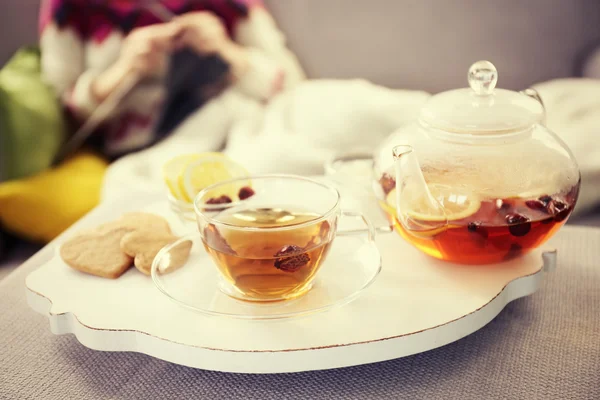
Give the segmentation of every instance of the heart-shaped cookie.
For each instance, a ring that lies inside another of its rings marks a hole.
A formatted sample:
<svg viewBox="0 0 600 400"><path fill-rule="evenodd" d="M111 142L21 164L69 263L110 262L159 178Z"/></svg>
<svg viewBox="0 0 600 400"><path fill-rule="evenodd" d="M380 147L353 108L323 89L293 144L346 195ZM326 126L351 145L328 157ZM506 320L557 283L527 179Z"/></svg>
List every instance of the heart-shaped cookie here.
<svg viewBox="0 0 600 400"><path fill-rule="evenodd" d="M124 214L118 219L99 226L98 229L103 230L110 230L116 228L123 228L132 231L140 231L164 233L165 234L170 234L171 230L169 224L165 218L154 214L142 212L130 212Z"/></svg>
<svg viewBox="0 0 600 400"><path fill-rule="evenodd" d="M69 266L80 271L101 277L114 279L119 277L131 266L132 258L123 252L120 247L120 243L124 235L129 232L126 228L117 228L101 230L93 230L81 233L65 242L60 249L60 256Z"/></svg>
<svg viewBox="0 0 600 400"><path fill-rule="evenodd" d="M150 275L152 263L158 252L164 247L180 239L172 234L168 234L157 232L139 231L135 231L126 234L122 239L120 243L121 250L126 254L134 258L134 264L136 268L146 275ZM191 241L185 241L170 250L170 261L168 266L160 272L169 272L181 267L188 259L192 244Z"/></svg>

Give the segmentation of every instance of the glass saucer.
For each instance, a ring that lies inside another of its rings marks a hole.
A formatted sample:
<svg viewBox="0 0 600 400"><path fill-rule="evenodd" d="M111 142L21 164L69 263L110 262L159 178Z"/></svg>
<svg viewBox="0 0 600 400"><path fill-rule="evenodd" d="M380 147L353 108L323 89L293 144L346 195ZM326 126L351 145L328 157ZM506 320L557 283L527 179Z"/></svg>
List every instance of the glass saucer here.
<svg viewBox="0 0 600 400"><path fill-rule="evenodd" d="M199 234L192 234L184 237L162 249L157 255L152 266L152 279L157 288L173 301L182 306L202 314L250 320L273 320L304 316L324 311L347 304L356 298L373 283L381 270L381 257L374 241L362 236L339 236L334 239L329 254L318 272L308 293L298 299L267 303L248 302L237 300L223 293L219 287L222 280L220 273L205 249ZM189 257L182 267L168 271L177 259L177 249L189 240L192 244Z"/></svg>

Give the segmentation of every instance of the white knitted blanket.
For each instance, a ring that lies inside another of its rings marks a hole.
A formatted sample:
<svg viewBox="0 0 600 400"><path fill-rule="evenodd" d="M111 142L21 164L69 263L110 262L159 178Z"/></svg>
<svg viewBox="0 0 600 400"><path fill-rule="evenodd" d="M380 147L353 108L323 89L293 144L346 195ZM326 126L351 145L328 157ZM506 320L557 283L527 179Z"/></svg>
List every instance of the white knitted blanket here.
<svg viewBox="0 0 600 400"><path fill-rule="evenodd" d="M103 198L119 197L135 188L154 191L163 189L161 166L169 158L182 153L222 150L253 173L289 173L305 175L317 175L323 173L323 164L333 153L354 148L373 150L399 126L412 120L429 96L426 92L388 89L360 80L314 80L301 83L295 88L278 96L268 104L260 104L233 90L229 90L190 117L168 139L149 149L125 157L112 164L109 168L103 189ZM580 166L582 175L582 189L576 213L581 214L600 202L600 144L597 137L600 132L600 80L571 78L547 82L536 86L546 105L548 127L562 138L571 149Z"/></svg>

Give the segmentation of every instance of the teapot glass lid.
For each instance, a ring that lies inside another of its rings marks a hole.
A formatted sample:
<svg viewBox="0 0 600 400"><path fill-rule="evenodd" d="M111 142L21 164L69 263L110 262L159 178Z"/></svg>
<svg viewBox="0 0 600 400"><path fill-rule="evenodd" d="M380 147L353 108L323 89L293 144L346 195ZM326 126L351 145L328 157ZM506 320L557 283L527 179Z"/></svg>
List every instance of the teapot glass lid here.
<svg viewBox="0 0 600 400"><path fill-rule="evenodd" d="M488 61L478 61L471 66L468 72L468 81L470 88L458 89L440 93L431 97L425 105L420 114L420 122L425 126L449 132L471 134L475 135L498 134L517 131L528 128L542 120L544 115L543 105L533 98L518 92L496 88L498 74L494 65Z"/></svg>

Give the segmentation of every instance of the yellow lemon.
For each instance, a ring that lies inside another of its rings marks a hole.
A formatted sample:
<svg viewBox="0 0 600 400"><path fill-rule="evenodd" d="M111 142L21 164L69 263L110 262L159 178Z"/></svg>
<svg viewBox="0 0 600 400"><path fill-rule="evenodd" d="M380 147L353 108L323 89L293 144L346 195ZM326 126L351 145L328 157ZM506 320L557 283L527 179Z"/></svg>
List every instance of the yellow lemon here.
<svg viewBox="0 0 600 400"><path fill-rule="evenodd" d="M184 200L184 196L179 187L179 178L187 165L201 156L200 154L185 154L174 157L163 165L163 178L172 196L179 200Z"/></svg>
<svg viewBox="0 0 600 400"><path fill-rule="evenodd" d="M415 194L412 196L406 196L401 207L405 210L407 217L414 221L431 222L454 221L460 220L468 217L474 214L479 210L481 203L480 197L472 193L465 194L461 193L457 193L449 187L436 185L429 185L431 196L439 202L441 206L437 207L431 204L425 196L425 194ZM396 188L386 196L386 202L395 209L396 205Z"/></svg>
<svg viewBox="0 0 600 400"><path fill-rule="evenodd" d="M227 157L221 154L217 156L209 153L192 160L186 165L178 180L178 188L182 195L183 200L191 203L198 192L211 185L236 178L240 178L247 177L249 174L247 170ZM237 199L239 190L245 186L251 186L250 180L242 180L230 184L219 187L218 192L212 197L217 197L223 195L227 195L233 200Z"/></svg>

